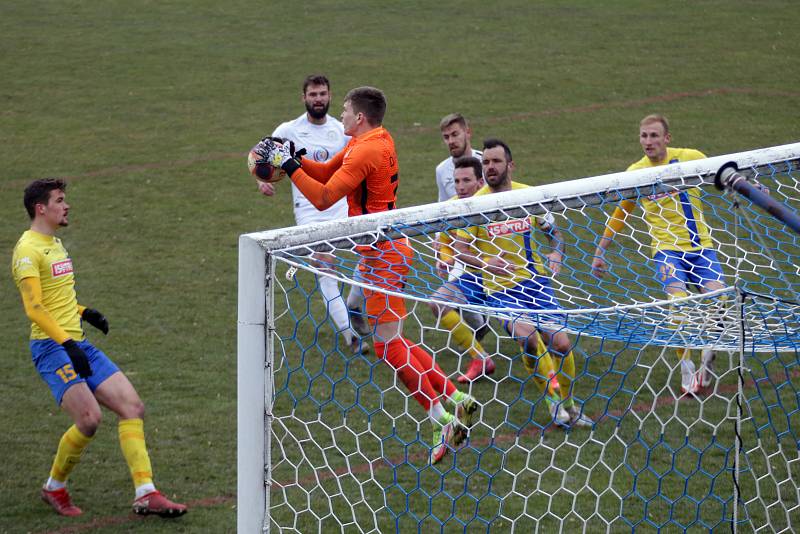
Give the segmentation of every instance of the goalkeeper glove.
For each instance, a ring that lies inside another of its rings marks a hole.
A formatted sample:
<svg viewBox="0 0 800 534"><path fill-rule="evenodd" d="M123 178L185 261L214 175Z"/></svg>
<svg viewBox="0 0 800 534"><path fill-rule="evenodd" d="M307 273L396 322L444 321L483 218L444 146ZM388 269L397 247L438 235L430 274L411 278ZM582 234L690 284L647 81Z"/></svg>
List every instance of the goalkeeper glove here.
<svg viewBox="0 0 800 534"><path fill-rule="evenodd" d="M264 137L256 146L253 150L264 161L275 167L280 167L290 176L301 166L298 160L305 153L305 149L295 152L293 143L280 138L272 137Z"/></svg>
<svg viewBox="0 0 800 534"><path fill-rule="evenodd" d="M109 325L108 321L102 313L92 308L85 308L81 317L104 334L107 335L109 330Z"/></svg>
<svg viewBox="0 0 800 534"><path fill-rule="evenodd" d="M77 344L73 339L67 339L62 345L65 349L72 363L72 366L76 373L82 378L88 378L93 374L87 357L85 353Z"/></svg>
<svg viewBox="0 0 800 534"><path fill-rule="evenodd" d="M291 157L299 161L301 158L307 154L307 150L304 148L297 150L294 142L290 140L284 138L272 136L268 136L263 138L261 142L270 141L284 145L288 143L289 147L289 152ZM261 161L267 161L266 157ZM259 152L256 150L257 154Z"/></svg>

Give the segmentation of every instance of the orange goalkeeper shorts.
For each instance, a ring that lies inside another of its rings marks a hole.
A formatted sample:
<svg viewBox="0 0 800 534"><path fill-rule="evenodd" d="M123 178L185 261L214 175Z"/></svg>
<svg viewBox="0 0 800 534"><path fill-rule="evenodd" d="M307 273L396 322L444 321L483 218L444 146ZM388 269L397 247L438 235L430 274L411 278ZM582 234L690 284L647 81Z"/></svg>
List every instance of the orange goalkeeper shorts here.
<svg viewBox="0 0 800 534"><path fill-rule="evenodd" d="M372 246L359 247L358 251L362 257L359 264L360 275L364 281L373 286L400 293L405 285L405 280L410 268L414 254L406 239L382 242ZM365 288L366 306L366 311L371 324L397 322L407 315L404 298Z"/></svg>

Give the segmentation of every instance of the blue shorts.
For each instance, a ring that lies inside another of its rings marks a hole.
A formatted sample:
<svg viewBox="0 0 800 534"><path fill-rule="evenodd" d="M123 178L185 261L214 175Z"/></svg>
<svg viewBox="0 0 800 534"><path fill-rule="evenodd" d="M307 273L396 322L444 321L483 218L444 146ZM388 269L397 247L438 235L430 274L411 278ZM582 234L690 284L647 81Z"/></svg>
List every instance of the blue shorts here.
<svg viewBox="0 0 800 534"><path fill-rule="evenodd" d="M93 393L102 382L103 382L120 369L100 350L87 341L78 341L77 345L86 353L93 374L87 379L79 377L73 368L67 352L62 346L51 339L42 339L40 340L30 340L30 346L33 362L42 379L47 383L58 405L61 404L64 393L72 386L85 381Z"/></svg>
<svg viewBox="0 0 800 534"><path fill-rule="evenodd" d="M487 297L483 285L481 273L477 273L466 271L455 280L453 282L463 294L469 304L483 306L488 306Z"/></svg>
<svg viewBox="0 0 800 534"><path fill-rule="evenodd" d="M556 298L549 279L544 277L536 277L531 279L527 279L513 287L492 293L488 298L488 305L497 308L510 308L522 311L541 310L560 310L561 306ZM526 314L533 323L538 325L542 321L563 323L564 315L557 314ZM510 330L510 322L505 320L504 325L506 329Z"/></svg>
<svg viewBox="0 0 800 534"><path fill-rule="evenodd" d="M709 282L715 282L724 283L724 275L715 250L711 249L702 249L693 252L670 250L658 250L653 257L658 281L664 286L694 284L699 288L703 287Z"/></svg>

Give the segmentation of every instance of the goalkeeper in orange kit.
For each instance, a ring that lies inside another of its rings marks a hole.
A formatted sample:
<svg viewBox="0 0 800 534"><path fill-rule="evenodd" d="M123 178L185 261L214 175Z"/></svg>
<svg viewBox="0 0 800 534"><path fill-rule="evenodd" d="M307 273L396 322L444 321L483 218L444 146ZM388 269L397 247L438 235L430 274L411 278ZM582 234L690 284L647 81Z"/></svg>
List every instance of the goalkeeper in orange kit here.
<svg viewBox="0 0 800 534"><path fill-rule="evenodd" d="M326 162L318 162L305 158L295 158L290 146L276 143L274 139L266 138L254 149L263 159L281 167L305 196L319 209L325 209L343 197L347 197L349 217L395 209L399 180L397 156L393 139L382 123L386 108L386 98L381 90L371 87L360 87L350 91L345 97L341 118L345 132L351 139L342 151ZM434 427L430 458L432 464L439 462L452 447L457 447L465 440L478 408L477 402L469 395L458 390L434 361L429 353L403 336L403 321L407 314L404 299L374 290L365 290L367 316L374 327L374 347L377 355L386 361L418 402L428 413ZM401 292L413 258L413 251L405 238L358 247L360 276L372 286L395 292ZM453 414L444 407L443 401L453 408Z"/></svg>

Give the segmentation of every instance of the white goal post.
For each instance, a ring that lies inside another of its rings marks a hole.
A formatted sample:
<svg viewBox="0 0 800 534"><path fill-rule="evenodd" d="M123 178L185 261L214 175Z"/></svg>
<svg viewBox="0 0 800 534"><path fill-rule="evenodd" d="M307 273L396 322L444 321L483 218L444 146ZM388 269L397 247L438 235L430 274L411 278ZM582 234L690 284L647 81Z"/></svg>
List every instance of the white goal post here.
<svg viewBox="0 0 800 534"><path fill-rule="evenodd" d="M237 528L239 533L270 532L270 492L273 485L273 420L282 414L273 413L275 367L283 356L275 334L275 306L281 304L277 289L284 273L276 274L278 262L303 267L297 259L317 251L349 250L358 245L396 237L431 236L437 232L466 227L488 219L514 216L518 211L528 215L581 209L585 206L610 206L618 200L640 196L642 188L651 187L653 191L680 189L698 186L713 187L715 172L724 165L733 162L742 170L772 165L780 170L796 170L800 156L800 142L629 172L623 172L531 187L527 189L460 200L406 208L342 220L245 234L240 236L238 270L237 418ZM590 295L583 300L563 303L565 310L591 317L604 316L609 304L590 306ZM615 310L630 306L654 305L664 308L667 302L654 296L650 301L634 300L612 303ZM741 352L745 351L744 340L731 335L718 342L728 348L738 345ZM778 457L797 465L800 460L783 450ZM423 302L425 298L410 291L402 296L412 301ZM354 282L346 273L337 275L340 282ZM686 346L701 346L707 339L701 342L686 341ZM800 519L800 507L787 511ZM780 312L771 311L768 319L773 322ZM785 195L795 201L800 200L798 193ZM656 341L655 346L674 346ZM798 272L786 274L798 278ZM686 340L693 334L689 328ZM759 351L754 341L751 348ZM594 250L594 243L585 246ZM800 436L800 427L793 430Z"/></svg>

